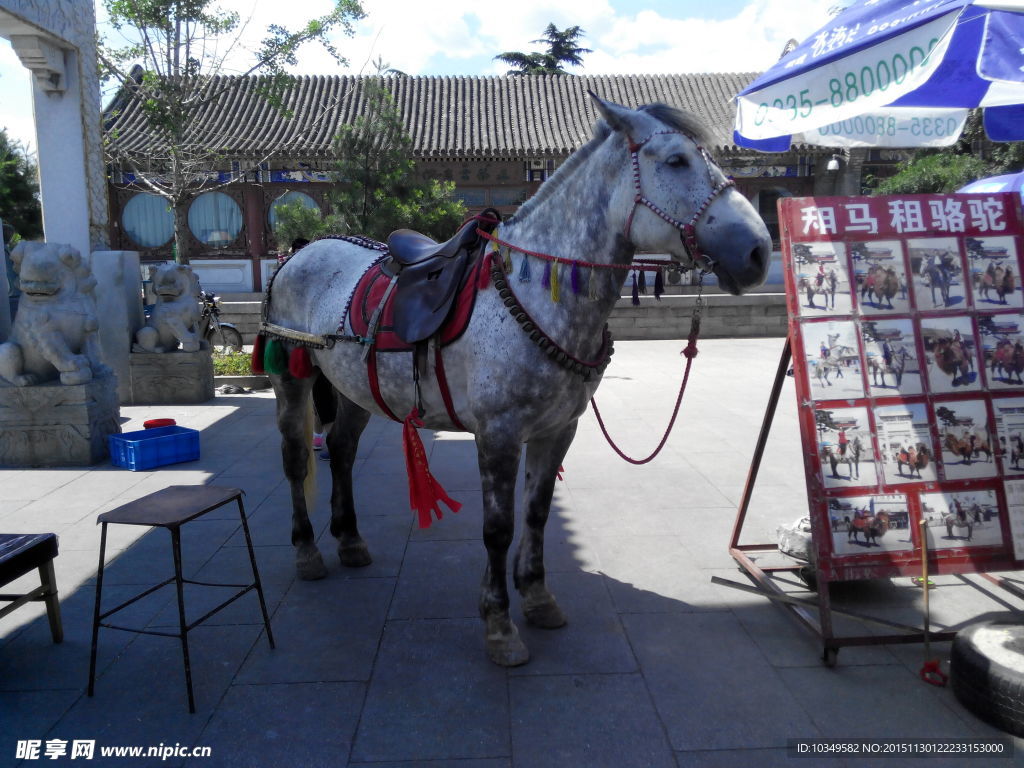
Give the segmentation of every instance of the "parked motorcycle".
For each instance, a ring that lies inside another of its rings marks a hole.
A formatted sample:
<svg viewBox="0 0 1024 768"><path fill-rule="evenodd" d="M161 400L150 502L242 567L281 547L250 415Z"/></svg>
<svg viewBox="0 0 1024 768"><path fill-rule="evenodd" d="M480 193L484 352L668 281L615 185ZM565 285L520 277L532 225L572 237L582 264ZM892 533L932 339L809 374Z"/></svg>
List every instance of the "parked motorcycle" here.
<svg viewBox="0 0 1024 768"><path fill-rule="evenodd" d="M211 292L200 290L201 316L199 330L201 335L215 352L225 354L242 351L243 343L241 334L233 324L220 321L219 317L220 313L219 298Z"/></svg>

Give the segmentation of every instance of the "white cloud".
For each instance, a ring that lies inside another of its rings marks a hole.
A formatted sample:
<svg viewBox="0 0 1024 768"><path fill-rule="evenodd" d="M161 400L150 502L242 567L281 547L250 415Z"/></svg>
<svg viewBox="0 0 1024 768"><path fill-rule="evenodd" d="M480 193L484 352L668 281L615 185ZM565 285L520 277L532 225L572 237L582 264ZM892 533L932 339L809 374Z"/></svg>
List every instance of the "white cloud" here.
<svg viewBox="0 0 1024 768"><path fill-rule="evenodd" d="M827 20L827 10L836 0L749 0L733 18L715 19L679 15L671 18L642 6L642 0L629 12L616 12L607 0L562 0L556 5L549 0L518 0L508 5L488 5L477 0L362 0L368 17L357 24L354 38L333 34L333 41L351 65L343 70L322 50L312 44L301 51L296 74L356 73L371 70L371 62L379 56L393 67L414 75L445 74L486 75L503 74L507 68L492 57L507 50L530 51L539 49L529 41L538 38L549 22L560 29L577 24L587 32L581 44L594 51L584 57L584 68L575 71L591 74L761 71L774 64L789 38L805 39ZM293 26L331 11L333 0L218 0L221 8L237 10L247 23L246 39L231 59L236 72L245 70L269 23ZM27 74L8 45L0 45L0 126L7 126L11 135L22 140L35 140ZM102 3L96 8L102 24Z"/></svg>

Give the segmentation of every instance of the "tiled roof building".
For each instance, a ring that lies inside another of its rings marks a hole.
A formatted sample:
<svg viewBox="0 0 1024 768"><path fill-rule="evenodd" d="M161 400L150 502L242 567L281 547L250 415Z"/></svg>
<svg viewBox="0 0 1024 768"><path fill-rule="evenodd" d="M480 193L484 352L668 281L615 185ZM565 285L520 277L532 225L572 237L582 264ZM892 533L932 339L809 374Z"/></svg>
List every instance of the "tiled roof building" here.
<svg viewBox="0 0 1024 768"><path fill-rule="evenodd" d="M411 138L419 175L453 182L470 212L492 205L505 214L513 212L566 157L589 140L597 115L587 91L630 108L659 101L691 112L703 119L712 137L711 152L776 231L775 202L779 196L835 193L836 179L825 174L824 160L831 153L819 147L798 146L781 155L763 154L738 148L732 142L733 96L755 77L755 73L709 74L461 77L395 76L384 77ZM297 77L283 95L284 113L270 106L261 93L268 81L257 77L212 78L208 88L228 87L225 94L199 111L184 142L219 156L208 176L229 184L199 195L188 205L189 245L194 267L204 284L219 292L259 290L276 262L272 230L276 204L299 201L325 210L332 177L334 136L365 110L367 77L340 75ZM164 202L135 183L129 167L111 168L111 247L140 251L144 262L170 258L173 219ZM111 149L132 159L140 169L158 171L163 148L133 101L115 98L105 112L104 135Z"/></svg>
<svg viewBox="0 0 1024 768"><path fill-rule="evenodd" d="M458 77L387 77L383 79L402 113L417 159L563 157L588 141L597 115L587 91L631 107L659 101L691 111L705 120L714 137L716 155L737 150L732 142L733 98L757 73L726 74ZM288 90L283 100L290 118L268 105L260 93L268 81L254 77L214 78L211 88L229 85L228 94L199 112L188 142L218 149L227 158L237 160L270 157L329 157L338 127L351 121L363 111L366 78L355 76L301 76ZM113 116L109 108L106 132L112 144L122 151L146 157L159 149L140 111L131 102Z"/></svg>

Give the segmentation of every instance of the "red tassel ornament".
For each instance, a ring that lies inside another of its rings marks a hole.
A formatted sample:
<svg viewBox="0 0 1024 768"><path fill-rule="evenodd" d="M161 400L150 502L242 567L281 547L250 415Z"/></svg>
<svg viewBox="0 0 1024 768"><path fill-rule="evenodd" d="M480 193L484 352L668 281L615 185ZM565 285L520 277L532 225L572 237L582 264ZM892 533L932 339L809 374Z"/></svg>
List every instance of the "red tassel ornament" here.
<svg viewBox="0 0 1024 768"><path fill-rule="evenodd" d="M457 513L463 505L449 497L443 488L430 473L427 457L416 428L423 425L414 407L403 423L403 449L406 461L410 495L410 507L418 513L419 528L428 528L433 520L432 513L436 515L438 520L442 519L440 502L446 504L453 513Z"/></svg>
<svg viewBox="0 0 1024 768"><path fill-rule="evenodd" d="M261 334L256 336L251 357L250 366L252 374L265 374L264 364L263 363L265 348L265 337Z"/></svg>
<svg viewBox="0 0 1024 768"><path fill-rule="evenodd" d="M312 375L313 369L308 349L302 345L293 349L289 355L288 366L288 370L291 376L298 379L305 379Z"/></svg>

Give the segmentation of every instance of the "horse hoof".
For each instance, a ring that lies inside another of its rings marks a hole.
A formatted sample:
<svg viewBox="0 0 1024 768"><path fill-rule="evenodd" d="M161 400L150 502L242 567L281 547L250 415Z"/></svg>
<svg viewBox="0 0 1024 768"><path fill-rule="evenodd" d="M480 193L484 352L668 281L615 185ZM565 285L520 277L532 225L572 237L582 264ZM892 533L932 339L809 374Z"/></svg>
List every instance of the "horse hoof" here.
<svg viewBox="0 0 1024 768"><path fill-rule="evenodd" d="M312 552L298 555L296 561L297 573L300 579L305 580L316 580L323 579L327 574L327 570L322 557L319 551L313 548Z"/></svg>
<svg viewBox="0 0 1024 768"><path fill-rule="evenodd" d="M492 662L503 667L513 667L522 665L528 662L530 657L528 649L519 636L518 631L513 623L511 633L496 635L487 635L486 644L488 656Z"/></svg>
<svg viewBox="0 0 1024 768"><path fill-rule="evenodd" d="M344 545L339 544L338 551L339 560L343 566L355 568L369 566L372 562L372 557L369 552L366 544L362 540L355 543Z"/></svg>
<svg viewBox="0 0 1024 768"><path fill-rule="evenodd" d="M555 629L565 626L567 619L555 600L553 595L542 585L539 584L529 590L528 594L524 596L522 609L526 620L535 627L546 629Z"/></svg>

